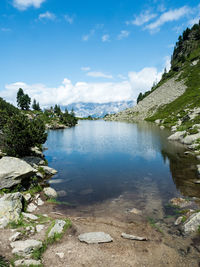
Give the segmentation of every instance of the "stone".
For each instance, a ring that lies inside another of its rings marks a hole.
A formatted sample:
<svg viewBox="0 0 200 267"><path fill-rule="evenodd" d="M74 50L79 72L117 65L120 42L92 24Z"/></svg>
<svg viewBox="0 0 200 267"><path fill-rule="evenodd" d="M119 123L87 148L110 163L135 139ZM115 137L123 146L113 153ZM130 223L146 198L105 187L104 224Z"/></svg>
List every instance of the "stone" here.
<svg viewBox="0 0 200 267"><path fill-rule="evenodd" d="M182 208L184 208L189 206L193 203L192 202L182 198L174 198L170 200L170 203L175 206Z"/></svg>
<svg viewBox="0 0 200 267"><path fill-rule="evenodd" d="M19 239L20 239L21 235L21 233L19 232L17 232L9 238L9 241L13 242Z"/></svg>
<svg viewBox="0 0 200 267"><path fill-rule="evenodd" d="M39 233L40 232L44 229L44 225L43 225L39 224L41 225L36 225L36 231Z"/></svg>
<svg viewBox="0 0 200 267"><path fill-rule="evenodd" d="M20 184L23 179L27 179L34 175L36 172L37 171L24 161L20 159L12 157L4 157L0 159L0 189L6 188L10 188L15 185Z"/></svg>
<svg viewBox="0 0 200 267"><path fill-rule="evenodd" d="M160 128L161 130L165 129L165 126L161 125Z"/></svg>
<svg viewBox="0 0 200 267"><path fill-rule="evenodd" d="M57 196L57 192L55 191L56 190L50 187L45 187L47 188L43 188L45 189L43 190L45 195L50 198L56 198Z"/></svg>
<svg viewBox="0 0 200 267"><path fill-rule="evenodd" d="M133 209L128 212L135 214L140 215L142 214L142 211L135 208L133 208Z"/></svg>
<svg viewBox="0 0 200 267"><path fill-rule="evenodd" d="M32 198L30 193L26 193L28 194L24 194L24 197L27 202L29 202L31 199Z"/></svg>
<svg viewBox="0 0 200 267"><path fill-rule="evenodd" d="M34 251L32 250L38 249L42 247L42 242L37 240L29 239L31 240L20 241L16 241L11 243L10 245L12 249L12 253L21 256L25 257L25 256L29 255Z"/></svg>
<svg viewBox="0 0 200 267"><path fill-rule="evenodd" d="M186 234L191 234L192 232L196 232L198 230L200 223L200 212L192 214L184 224L183 227L183 232Z"/></svg>
<svg viewBox="0 0 200 267"><path fill-rule="evenodd" d="M32 220L37 220L38 218L38 217L32 214L26 213L23 212L22 215L26 218Z"/></svg>
<svg viewBox="0 0 200 267"><path fill-rule="evenodd" d="M14 265L17 266L39 266L41 265L41 261L40 260L26 259L20 259L22 260L18 260L14 262Z"/></svg>
<svg viewBox="0 0 200 267"><path fill-rule="evenodd" d="M57 174L57 170L54 169L47 166L40 166L44 171L47 175L53 175Z"/></svg>
<svg viewBox="0 0 200 267"><path fill-rule="evenodd" d="M194 183L196 184L200 184L200 180L195 180Z"/></svg>
<svg viewBox="0 0 200 267"><path fill-rule="evenodd" d="M197 165L197 169L199 175L200 173L200 165Z"/></svg>
<svg viewBox="0 0 200 267"><path fill-rule="evenodd" d="M0 225L1 227L5 227L7 222L7 224L12 221L16 221L19 219L22 209L22 194L18 192L16 193L5 194L1 199L0 197Z"/></svg>
<svg viewBox="0 0 200 267"><path fill-rule="evenodd" d="M38 157L44 158L44 155L41 150L37 147L32 147L31 150L35 156L36 155Z"/></svg>
<svg viewBox="0 0 200 267"><path fill-rule="evenodd" d="M184 144L189 145L190 145L195 141L200 138L200 133L198 133L196 134L188 135L184 138L183 138L181 142Z"/></svg>
<svg viewBox="0 0 200 267"><path fill-rule="evenodd" d="M198 155L196 156L197 160L200 160L200 155Z"/></svg>
<svg viewBox="0 0 200 267"><path fill-rule="evenodd" d="M149 240L145 237L141 237L128 234L124 233L122 233L121 236L122 237L126 239L134 240L141 241L146 241Z"/></svg>
<svg viewBox="0 0 200 267"><path fill-rule="evenodd" d="M37 205L40 206L44 205L44 200L43 202L41 198L38 198L37 201Z"/></svg>
<svg viewBox="0 0 200 267"><path fill-rule="evenodd" d="M177 130L177 126L175 125L176 126L172 126L171 129L172 132L176 132Z"/></svg>
<svg viewBox="0 0 200 267"><path fill-rule="evenodd" d="M62 252L58 253L55 254L61 259L64 258L64 253Z"/></svg>
<svg viewBox="0 0 200 267"><path fill-rule="evenodd" d="M45 161L39 157L29 156L25 157L21 159L23 160L29 164L34 168L37 168L38 166L45 165Z"/></svg>
<svg viewBox="0 0 200 267"><path fill-rule="evenodd" d="M27 208L27 212L31 212L30 213L36 210L37 208L37 206L35 204L31 203L30 203Z"/></svg>
<svg viewBox="0 0 200 267"><path fill-rule="evenodd" d="M186 133L186 131L179 131L177 132L176 132L168 137L168 140L173 141L181 141L185 135Z"/></svg>
<svg viewBox="0 0 200 267"><path fill-rule="evenodd" d="M63 232L64 228L64 227L66 224L66 222L62 220L57 220L56 219L55 224L52 228L48 234L48 237L52 237L56 234L59 234Z"/></svg>
<svg viewBox="0 0 200 267"><path fill-rule="evenodd" d="M63 197L67 195L67 192L65 190L61 190L57 192L57 193L59 197Z"/></svg>
<svg viewBox="0 0 200 267"><path fill-rule="evenodd" d="M79 241L84 242L88 244L93 244L104 243L108 243L113 241L112 237L110 235L103 232L88 232L90 233L85 233L78 236Z"/></svg>
<svg viewBox="0 0 200 267"><path fill-rule="evenodd" d="M184 216L179 216L174 223L175 226L177 226L181 224L183 217Z"/></svg>
<svg viewBox="0 0 200 267"><path fill-rule="evenodd" d="M157 124L159 124L163 121L159 119L155 120L156 125Z"/></svg>

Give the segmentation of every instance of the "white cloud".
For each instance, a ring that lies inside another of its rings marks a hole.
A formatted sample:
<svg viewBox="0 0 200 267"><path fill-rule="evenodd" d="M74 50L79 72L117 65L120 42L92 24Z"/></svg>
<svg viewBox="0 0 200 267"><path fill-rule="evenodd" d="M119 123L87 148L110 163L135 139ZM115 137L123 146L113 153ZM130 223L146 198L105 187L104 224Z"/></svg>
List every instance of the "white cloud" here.
<svg viewBox="0 0 200 267"><path fill-rule="evenodd" d="M48 11L39 15L39 19L41 20L45 19L50 20L55 20L56 17L55 14L52 13Z"/></svg>
<svg viewBox="0 0 200 267"><path fill-rule="evenodd" d="M123 101L136 100L138 95L140 92L144 93L145 91L150 90L154 82L159 80L162 76L162 72L158 72L157 68L150 67L148 68L144 68L138 72L134 72L132 71L128 73L128 79L118 82L98 82L94 83L80 82L73 84L69 79L65 78L62 83L62 84L57 87L48 87L43 84L29 84L22 82L18 82L6 85L4 90L1 93L1 97L5 98L9 102L16 104L16 95L19 88L23 88L24 91L29 94L31 98L39 101L42 107L45 107L56 104L65 105L73 103L84 102L92 102L105 103L119 101Z"/></svg>
<svg viewBox="0 0 200 267"><path fill-rule="evenodd" d="M40 8L41 4L47 0L13 0L13 4L15 8L16 7L18 9L23 11L32 6L36 8Z"/></svg>
<svg viewBox="0 0 200 267"><path fill-rule="evenodd" d="M82 39L83 41L87 41L91 38L90 37L94 35L95 31L93 28L89 33L90 34L84 35L83 35Z"/></svg>
<svg viewBox="0 0 200 267"><path fill-rule="evenodd" d="M126 80L127 78L127 77L121 74L119 74L118 77L119 78L123 80Z"/></svg>
<svg viewBox="0 0 200 267"><path fill-rule="evenodd" d="M64 17L66 21L70 24L73 24L74 20L74 16L65 15Z"/></svg>
<svg viewBox="0 0 200 267"><path fill-rule="evenodd" d="M122 30L118 36L117 37L118 40L121 40L128 37L130 34L130 32L125 30Z"/></svg>
<svg viewBox="0 0 200 267"><path fill-rule="evenodd" d="M82 67L81 70L84 71L90 71L91 68L89 67Z"/></svg>
<svg viewBox="0 0 200 267"><path fill-rule="evenodd" d="M168 22L176 21L188 14L192 10L186 6L185 6L178 9L176 9L165 12L155 21L146 26L145 28L151 31L159 31L160 27L164 24Z"/></svg>
<svg viewBox="0 0 200 267"><path fill-rule="evenodd" d="M146 12L142 12L139 16L136 16L134 20L128 21L126 23L127 25L131 25L129 24L140 26L148 22L157 16L158 15L154 13L150 13L150 11L144 11Z"/></svg>
<svg viewBox="0 0 200 267"><path fill-rule="evenodd" d="M88 76L96 78L101 78L112 79L113 77L114 76L110 75L100 72L96 72L95 71L91 72L88 72L87 75Z"/></svg>
<svg viewBox="0 0 200 267"><path fill-rule="evenodd" d="M110 35L108 34L106 34L102 36L102 42L109 42L110 40Z"/></svg>

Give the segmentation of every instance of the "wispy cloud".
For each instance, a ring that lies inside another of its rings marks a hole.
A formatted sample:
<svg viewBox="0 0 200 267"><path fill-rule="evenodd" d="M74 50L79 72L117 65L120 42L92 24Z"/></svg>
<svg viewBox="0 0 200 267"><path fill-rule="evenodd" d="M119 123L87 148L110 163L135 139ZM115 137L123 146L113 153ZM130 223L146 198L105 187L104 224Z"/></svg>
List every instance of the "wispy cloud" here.
<svg viewBox="0 0 200 267"><path fill-rule="evenodd" d="M48 11L47 12L40 14L39 17L40 20L46 19L47 20L55 20L56 19L56 15Z"/></svg>
<svg viewBox="0 0 200 267"><path fill-rule="evenodd" d="M84 41L88 41L95 33L97 31L103 29L104 25L105 24L97 24L94 26L95 27L91 29L89 33L82 36L82 40Z"/></svg>
<svg viewBox="0 0 200 267"><path fill-rule="evenodd" d="M84 71L90 71L92 69L89 67L82 67L81 70Z"/></svg>
<svg viewBox="0 0 200 267"><path fill-rule="evenodd" d="M22 11L27 9L28 8L32 6L36 8L40 8L41 4L47 0L13 0L13 6L18 9Z"/></svg>
<svg viewBox="0 0 200 267"><path fill-rule="evenodd" d="M122 30L118 36L117 37L118 40L121 40L128 37L130 34L130 32L125 30Z"/></svg>
<svg viewBox="0 0 200 267"><path fill-rule="evenodd" d="M152 32L157 31L159 31L161 26L166 23L169 22L176 21L187 15L191 12L191 9L189 7L185 6L183 7L165 12L155 21L147 25L148 26L144 27Z"/></svg>
<svg viewBox="0 0 200 267"><path fill-rule="evenodd" d="M138 16L136 16L134 20L126 21L127 26L128 25L132 25L131 24L133 25L140 26L148 22L157 16L157 14L153 13L152 14L149 10L144 12L143 12Z"/></svg>
<svg viewBox="0 0 200 267"><path fill-rule="evenodd" d="M66 21L70 24L73 24L74 20L74 14L73 16L67 15L64 16L64 17Z"/></svg>
<svg viewBox="0 0 200 267"><path fill-rule="evenodd" d="M111 75L106 74L102 72L88 72L87 75L88 76L96 78L100 78L113 79L113 76Z"/></svg>
<svg viewBox="0 0 200 267"><path fill-rule="evenodd" d="M110 40L110 35L108 34L106 34L102 36L102 42L109 42Z"/></svg>

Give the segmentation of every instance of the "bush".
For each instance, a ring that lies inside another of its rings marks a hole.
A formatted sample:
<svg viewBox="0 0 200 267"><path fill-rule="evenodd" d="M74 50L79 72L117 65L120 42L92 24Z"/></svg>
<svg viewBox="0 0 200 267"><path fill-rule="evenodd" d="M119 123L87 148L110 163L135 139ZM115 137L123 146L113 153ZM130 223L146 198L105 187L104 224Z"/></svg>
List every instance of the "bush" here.
<svg viewBox="0 0 200 267"><path fill-rule="evenodd" d="M42 144L46 141L47 135L45 132L45 127L42 121L37 119L35 119L31 121L25 116L21 114L16 114L18 115L14 115L10 118L9 119L6 124L3 128L3 146L4 146L3 150L10 156L25 156L30 154L30 148L37 145Z"/></svg>

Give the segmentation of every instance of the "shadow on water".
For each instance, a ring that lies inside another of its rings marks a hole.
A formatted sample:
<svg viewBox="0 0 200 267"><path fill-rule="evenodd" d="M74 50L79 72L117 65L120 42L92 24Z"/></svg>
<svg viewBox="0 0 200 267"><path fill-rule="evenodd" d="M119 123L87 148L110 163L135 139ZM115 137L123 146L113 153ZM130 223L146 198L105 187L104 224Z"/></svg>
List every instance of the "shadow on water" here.
<svg viewBox="0 0 200 267"><path fill-rule="evenodd" d="M58 200L68 202L74 204L77 208L90 206L103 205L109 207L110 203L115 203L117 208L127 209L134 206L147 211L147 213L157 213L158 217L162 212L163 204L173 197L182 195L200 197L200 185L193 184L193 180L197 179L196 168L197 160L190 156L184 155L185 147L177 143L170 142L166 139L171 133L167 130L162 130L154 124L143 122L145 123L134 124L115 122L93 121L81 121L79 125L71 129L50 131L46 145L49 149L44 153L50 165L60 172L50 182L53 187L59 192L59 196Z"/></svg>

